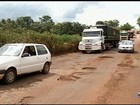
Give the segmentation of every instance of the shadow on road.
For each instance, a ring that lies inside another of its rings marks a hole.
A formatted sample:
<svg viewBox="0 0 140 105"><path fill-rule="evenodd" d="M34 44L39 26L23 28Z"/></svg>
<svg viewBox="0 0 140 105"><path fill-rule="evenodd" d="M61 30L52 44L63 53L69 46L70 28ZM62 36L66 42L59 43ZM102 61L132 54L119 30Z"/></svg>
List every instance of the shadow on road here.
<svg viewBox="0 0 140 105"><path fill-rule="evenodd" d="M2 80L0 80L0 90L8 90L14 88L18 89L16 88L22 88L22 87L26 88L27 87L31 87L31 85L37 82L42 81L45 79L55 75L57 74L51 73L47 74L43 74L39 72L33 72L35 73L31 73L18 76L16 80L13 84L7 85L4 84Z"/></svg>

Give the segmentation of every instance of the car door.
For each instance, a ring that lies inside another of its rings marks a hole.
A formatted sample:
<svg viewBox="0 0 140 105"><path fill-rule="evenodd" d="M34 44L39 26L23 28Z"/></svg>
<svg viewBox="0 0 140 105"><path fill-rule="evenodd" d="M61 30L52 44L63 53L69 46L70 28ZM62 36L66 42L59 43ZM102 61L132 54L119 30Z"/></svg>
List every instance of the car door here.
<svg viewBox="0 0 140 105"><path fill-rule="evenodd" d="M37 52L39 61L39 67L43 69L43 67L46 61L49 61L49 53L46 48L42 45L36 45Z"/></svg>
<svg viewBox="0 0 140 105"><path fill-rule="evenodd" d="M33 45L29 45L31 46L25 46L25 47L21 56L21 61L20 59L21 67L20 69L21 73L27 73L37 71L39 70L38 63L39 63L37 54L36 53L35 46Z"/></svg>

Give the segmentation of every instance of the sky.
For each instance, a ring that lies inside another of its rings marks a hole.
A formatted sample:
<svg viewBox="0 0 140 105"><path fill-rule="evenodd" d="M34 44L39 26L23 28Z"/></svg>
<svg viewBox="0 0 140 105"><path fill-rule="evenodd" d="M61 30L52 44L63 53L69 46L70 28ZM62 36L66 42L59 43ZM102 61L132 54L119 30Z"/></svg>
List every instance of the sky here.
<svg viewBox="0 0 140 105"><path fill-rule="evenodd" d="M0 19L5 19L9 18L14 20L18 18L17 17L25 16L29 16L35 21L39 21L39 17L41 17L45 15L47 15L51 17L55 23L59 23L67 21L72 22L78 22L81 24L91 25L95 25L97 21L107 21L116 19L118 20L120 25L124 25L124 24L128 23L133 26L135 26L136 29L139 29L139 26L137 24L137 20L140 16L140 2L138 1L0 1Z"/></svg>

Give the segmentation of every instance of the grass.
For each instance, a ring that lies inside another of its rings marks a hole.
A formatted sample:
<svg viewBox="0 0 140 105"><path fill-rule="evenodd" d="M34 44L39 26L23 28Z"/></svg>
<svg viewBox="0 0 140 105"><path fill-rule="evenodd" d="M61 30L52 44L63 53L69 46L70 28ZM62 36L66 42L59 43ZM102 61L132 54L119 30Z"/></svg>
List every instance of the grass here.
<svg viewBox="0 0 140 105"><path fill-rule="evenodd" d="M58 55L66 53L78 51L78 45L80 41L81 37L78 35L58 35L52 34L45 32L47 33L41 33L41 34L34 31L28 30L23 30L23 31L19 33L15 32L4 31L3 33L1 30L0 35L0 44L1 46L7 43L38 43L45 44L48 48L52 54L53 55Z"/></svg>

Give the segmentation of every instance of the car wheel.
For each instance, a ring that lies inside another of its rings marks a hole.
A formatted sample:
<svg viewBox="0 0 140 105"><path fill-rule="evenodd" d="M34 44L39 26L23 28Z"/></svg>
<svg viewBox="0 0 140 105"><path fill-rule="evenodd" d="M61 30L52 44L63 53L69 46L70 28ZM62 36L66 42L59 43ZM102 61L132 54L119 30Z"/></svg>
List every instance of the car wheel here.
<svg viewBox="0 0 140 105"><path fill-rule="evenodd" d="M131 53L134 53L134 49L133 49Z"/></svg>
<svg viewBox="0 0 140 105"><path fill-rule="evenodd" d="M43 74L48 74L50 69L50 64L49 63L45 63L42 71Z"/></svg>
<svg viewBox="0 0 140 105"><path fill-rule="evenodd" d="M8 69L5 74L3 79L6 84L10 84L14 82L16 79L16 71L13 69Z"/></svg>
<svg viewBox="0 0 140 105"><path fill-rule="evenodd" d="M119 53L122 53L120 52L122 51L118 50Z"/></svg>

